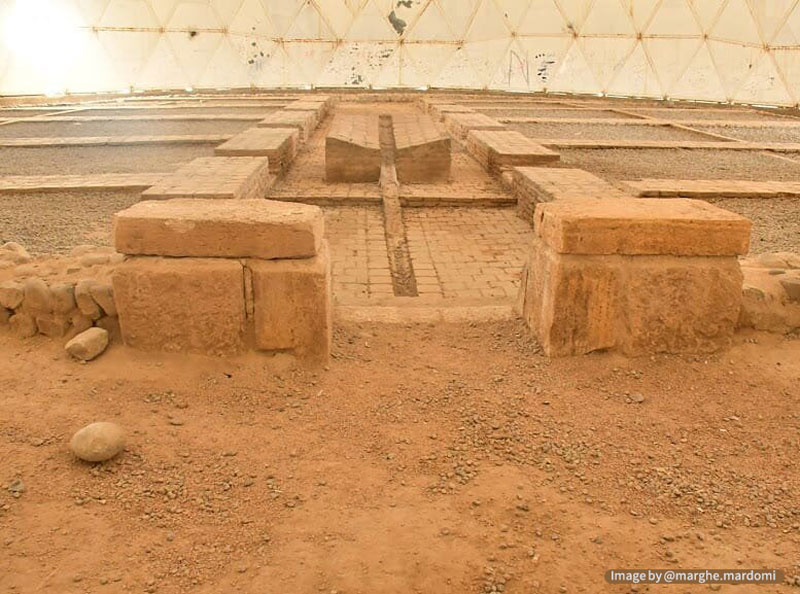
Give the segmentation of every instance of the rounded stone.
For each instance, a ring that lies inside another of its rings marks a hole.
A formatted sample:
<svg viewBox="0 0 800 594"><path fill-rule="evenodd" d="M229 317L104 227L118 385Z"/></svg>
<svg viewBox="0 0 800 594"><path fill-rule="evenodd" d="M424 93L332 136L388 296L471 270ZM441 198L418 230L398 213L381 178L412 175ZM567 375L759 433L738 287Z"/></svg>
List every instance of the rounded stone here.
<svg viewBox="0 0 800 594"><path fill-rule="evenodd" d="M109 341L109 336L106 329L94 327L86 330L75 336L66 344L65 349L70 356L83 361L90 361L94 359L104 352L108 345Z"/></svg>
<svg viewBox="0 0 800 594"><path fill-rule="evenodd" d="M113 458L125 448L125 433L119 425L109 422L96 422L86 426L75 433L70 442L70 450L80 459L90 462L101 462Z"/></svg>

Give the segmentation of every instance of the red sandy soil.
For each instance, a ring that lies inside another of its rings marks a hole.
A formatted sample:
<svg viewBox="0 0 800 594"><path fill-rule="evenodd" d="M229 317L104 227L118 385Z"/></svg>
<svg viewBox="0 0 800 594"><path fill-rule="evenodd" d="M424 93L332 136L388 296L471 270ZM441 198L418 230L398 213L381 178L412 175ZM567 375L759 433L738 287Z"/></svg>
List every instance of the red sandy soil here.
<svg viewBox="0 0 800 594"><path fill-rule="evenodd" d="M661 356L632 360L609 354L547 360L517 322L439 325L338 324L332 363L323 371L300 370L287 358L252 355L232 360L136 353L115 343L101 358L85 366L69 360L58 342L40 338L22 341L0 330L0 593L184 592L216 593L440 593L705 592L709 587L608 586L602 575L609 568L776 568L800 576L800 343L793 337L740 333L731 351L708 357ZM128 449L111 462L93 466L74 459L66 446L73 431L94 420L118 421L128 432ZM797 592L788 584L776 586L721 586L721 592ZM16 499L6 486L20 478L25 489Z"/></svg>

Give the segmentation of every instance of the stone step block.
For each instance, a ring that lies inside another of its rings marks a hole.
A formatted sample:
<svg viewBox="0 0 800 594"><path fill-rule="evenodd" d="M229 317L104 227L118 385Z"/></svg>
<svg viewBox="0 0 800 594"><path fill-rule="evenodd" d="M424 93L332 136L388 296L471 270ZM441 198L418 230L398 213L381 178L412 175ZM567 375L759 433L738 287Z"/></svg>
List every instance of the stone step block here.
<svg viewBox="0 0 800 594"><path fill-rule="evenodd" d="M449 137L438 130L432 120L425 115L394 115L392 119L395 143L395 166L400 183L436 183L449 181L451 166L451 141Z"/></svg>
<svg viewBox="0 0 800 594"><path fill-rule="evenodd" d="M228 201L193 199L176 199L164 201L142 201L116 214L113 220L113 234L117 251L124 254L184 257L260 258L265 259L313 257L318 251L324 234L324 218L319 207L296 203L288 203L261 199Z"/></svg>
<svg viewBox="0 0 800 594"><path fill-rule="evenodd" d="M583 199L544 203L537 206L534 225L535 234L558 253L598 255L608 254L633 255L728 256L748 253L751 225L748 219L700 200L684 199L637 199L603 200Z"/></svg>
<svg viewBox="0 0 800 594"><path fill-rule="evenodd" d="M190 353L222 356L238 353L246 347L246 316L243 266L239 260L184 258L135 257L127 260L115 269L112 280L122 337L126 345L139 350Z"/></svg>
<svg viewBox="0 0 800 594"><path fill-rule="evenodd" d="M504 170L519 166L533 166L546 165L560 160L560 155L534 142L529 138L516 131L500 130L471 130L467 136L467 149L488 171L499 176Z"/></svg>
<svg viewBox="0 0 800 594"><path fill-rule="evenodd" d="M432 115L437 121L443 121L446 115L452 113L474 113L473 109L462 105L450 103L430 103L428 106L428 113Z"/></svg>
<svg viewBox="0 0 800 594"><path fill-rule="evenodd" d="M256 127L248 129L215 148L215 155L219 156L240 157L246 156L255 157L267 157L269 161L269 169L272 174L277 175L287 170L297 153L300 135L298 128L260 128Z"/></svg>
<svg viewBox="0 0 800 594"><path fill-rule="evenodd" d="M316 127L318 123L317 115L312 111L293 111L284 109L270 113L267 117L258 123L258 127L267 128L295 128L299 130L301 142L305 142L310 136L312 132Z"/></svg>
<svg viewBox="0 0 800 594"><path fill-rule="evenodd" d="M180 198L230 199L252 199L265 197L274 180L270 172L268 159L261 157L200 157L181 167L172 174L166 176L153 186L142 193L142 200L158 200Z"/></svg>
<svg viewBox="0 0 800 594"><path fill-rule="evenodd" d="M355 183L376 182L380 179L381 167L381 153L378 118L374 115L364 114L339 114L334 119L326 139L325 156L326 181L330 183Z"/></svg>
<svg viewBox="0 0 800 594"><path fill-rule="evenodd" d="M328 247L326 242L316 257L302 260L248 260L246 265L252 279L252 291L255 347L260 350L273 351L292 350L300 360L326 362L330 353L332 330L331 265Z"/></svg>
<svg viewBox="0 0 800 594"><path fill-rule="evenodd" d="M482 113L464 113L450 112L444 114L444 120L446 129L457 139L464 140L470 130L505 130L506 126L497 120Z"/></svg>

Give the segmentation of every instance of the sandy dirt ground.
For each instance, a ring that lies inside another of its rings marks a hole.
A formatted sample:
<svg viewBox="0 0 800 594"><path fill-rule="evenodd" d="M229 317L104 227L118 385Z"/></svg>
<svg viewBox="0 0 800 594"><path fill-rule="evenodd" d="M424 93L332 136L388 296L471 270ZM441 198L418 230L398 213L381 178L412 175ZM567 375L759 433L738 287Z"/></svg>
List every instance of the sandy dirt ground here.
<svg viewBox="0 0 800 594"><path fill-rule="evenodd" d="M732 351L713 357L662 356L632 360L606 354L548 361L516 322L437 325L340 324L336 332L333 361L322 371L298 370L288 359L252 357L231 360L143 355L116 345L88 366L69 361L58 343L0 335L0 551L0 592L339 593L477 592L542 593L661 591L655 588L606 585L602 575L609 568L776 568L800 576L800 500L798 493L800 430L800 341L768 335L740 334ZM66 447L73 430L100 419L119 422L128 432L128 447L117 459L95 466L75 460ZM795 592L795 588L784 586L722 587L722 592ZM708 590L674 585L670 593Z"/></svg>

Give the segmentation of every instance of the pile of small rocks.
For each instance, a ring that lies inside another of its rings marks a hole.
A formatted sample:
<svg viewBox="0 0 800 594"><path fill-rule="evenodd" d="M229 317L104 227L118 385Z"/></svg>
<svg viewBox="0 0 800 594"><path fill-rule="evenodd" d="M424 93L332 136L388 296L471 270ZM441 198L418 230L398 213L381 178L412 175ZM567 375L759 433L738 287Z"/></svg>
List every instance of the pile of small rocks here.
<svg viewBox="0 0 800 594"><path fill-rule="evenodd" d="M800 255L788 252L762 254L744 259L740 262L744 276L743 295L743 304L739 325L772 332L789 333L800 329Z"/></svg>
<svg viewBox="0 0 800 594"><path fill-rule="evenodd" d="M23 281L7 281L0 283L0 325L8 324L17 335L24 338L40 334L53 338L58 338L75 335L96 326L115 333L118 325L117 314L111 283L92 280L83 280L76 282L54 282L50 284L40 278L29 278Z"/></svg>

